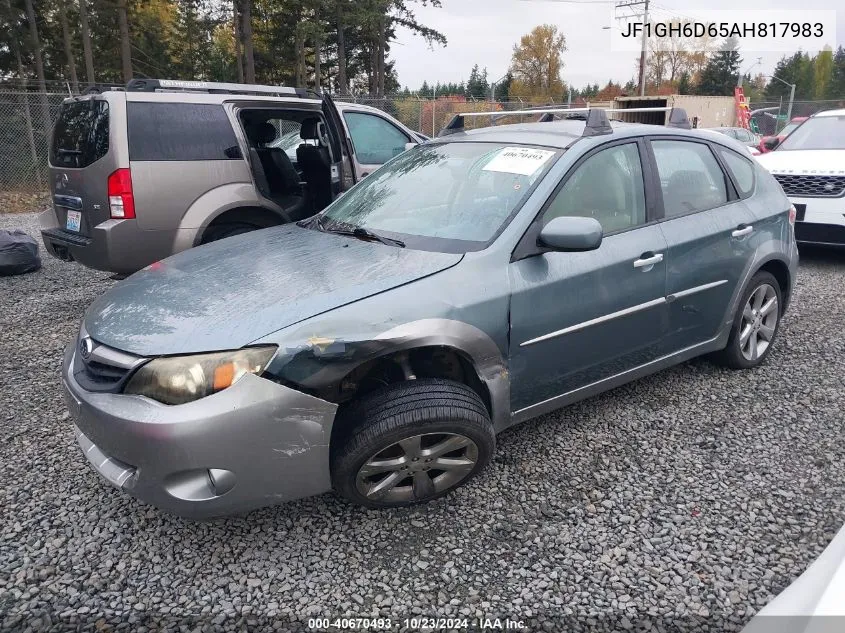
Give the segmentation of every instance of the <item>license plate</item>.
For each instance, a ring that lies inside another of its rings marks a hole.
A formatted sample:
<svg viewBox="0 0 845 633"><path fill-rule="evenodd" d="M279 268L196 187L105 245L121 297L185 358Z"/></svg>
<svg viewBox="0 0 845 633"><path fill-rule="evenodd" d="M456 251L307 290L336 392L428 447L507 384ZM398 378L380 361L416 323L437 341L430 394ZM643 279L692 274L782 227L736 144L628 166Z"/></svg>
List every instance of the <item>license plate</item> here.
<svg viewBox="0 0 845 633"><path fill-rule="evenodd" d="M81 225L81 212L77 211L70 211L70 209L67 213L66 225L66 229L70 231L79 232Z"/></svg>
<svg viewBox="0 0 845 633"><path fill-rule="evenodd" d="M806 204L794 204L796 211L796 221L800 222L804 221L806 210Z"/></svg>

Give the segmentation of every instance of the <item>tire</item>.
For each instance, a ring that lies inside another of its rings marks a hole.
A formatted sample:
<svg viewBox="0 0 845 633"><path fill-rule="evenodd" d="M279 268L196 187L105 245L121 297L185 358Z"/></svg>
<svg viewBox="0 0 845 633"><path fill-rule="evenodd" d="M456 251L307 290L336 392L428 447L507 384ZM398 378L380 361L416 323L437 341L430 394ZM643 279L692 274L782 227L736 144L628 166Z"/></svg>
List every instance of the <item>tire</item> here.
<svg viewBox="0 0 845 633"><path fill-rule="evenodd" d="M495 434L485 405L475 392L463 384L443 379L420 379L390 385L364 397L347 408L335 422L340 425L332 442L331 469L333 486L337 492L351 502L371 508L400 507L431 501L470 481L491 459L495 449Z"/></svg>
<svg viewBox="0 0 845 633"><path fill-rule="evenodd" d="M778 332L783 308L783 301L780 287L775 277L768 272L760 271L753 276L743 292L738 305L727 344L725 348L713 355L713 360L721 365L734 369L749 369L762 364L769 356ZM773 297L776 302L766 315L758 314L759 308L768 306ZM755 340L758 344L752 349L751 345ZM751 327L751 332L747 332L747 327ZM762 303L758 302L762 296Z"/></svg>
<svg viewBox="0 0 845 633"><path fill-rule="evenodd" d="M262 228L251 224L241 223L227 223L209 227L203 236L201 244L205 244L241 234L257 230Z"/></svg>

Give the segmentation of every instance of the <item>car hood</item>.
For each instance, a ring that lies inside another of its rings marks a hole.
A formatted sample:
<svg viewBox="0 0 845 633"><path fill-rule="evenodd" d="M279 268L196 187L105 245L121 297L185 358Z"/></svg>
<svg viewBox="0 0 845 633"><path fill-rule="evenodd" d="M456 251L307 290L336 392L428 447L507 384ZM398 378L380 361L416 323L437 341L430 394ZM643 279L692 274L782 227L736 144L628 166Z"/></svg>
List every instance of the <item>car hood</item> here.
<svg viewBox="0 0 845 633"><path fill-rule="evenodd" d="M236 236L186 251L147 267L116 285L91 305L83 321L88 334L100 343L135 354L146 356L190 353L239 348L277 330L338 307L441 271L458 263L463 255L410 250L287 225Z"/></svg>
<svg viewBox="0 0 845 633"><path fill-rule="evenodd" d="M845 150L775 150L756 157L760 164L773 174L826 175L845 175Z"/></svg>

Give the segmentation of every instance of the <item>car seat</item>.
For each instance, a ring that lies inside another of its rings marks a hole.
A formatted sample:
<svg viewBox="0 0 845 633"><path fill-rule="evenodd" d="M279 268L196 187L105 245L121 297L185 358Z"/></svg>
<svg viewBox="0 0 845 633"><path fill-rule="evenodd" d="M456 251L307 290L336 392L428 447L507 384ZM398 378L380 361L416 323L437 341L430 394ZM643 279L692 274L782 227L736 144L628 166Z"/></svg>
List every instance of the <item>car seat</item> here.
<svg viewBox="0 0 845 633"><path fill-rule="evenodd" d="M331 159L328 148L325 143L325 135L322 122L316 118L308 118L303 120L301 124L300 135L304 142L297 148L297 163L303 174L309 193L314 205L314 211L320 211L333 201L333 195L331 179ZM317 141L309 145L308 141Z"/></svg>

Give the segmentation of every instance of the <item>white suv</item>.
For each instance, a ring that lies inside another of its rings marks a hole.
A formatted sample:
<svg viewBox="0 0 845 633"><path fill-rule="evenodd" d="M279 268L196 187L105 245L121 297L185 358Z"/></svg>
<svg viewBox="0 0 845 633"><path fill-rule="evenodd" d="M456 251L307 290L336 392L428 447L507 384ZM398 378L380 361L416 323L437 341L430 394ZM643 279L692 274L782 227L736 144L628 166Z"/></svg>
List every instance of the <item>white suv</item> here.
<svg viewBox="0 0 845 633"><path fill-rule="evenodd" d="M755 157L777 180L797 210L796 239L799 243L845 246L845 109L820 112L807 119L779 145L775 151Z"/></svg>

